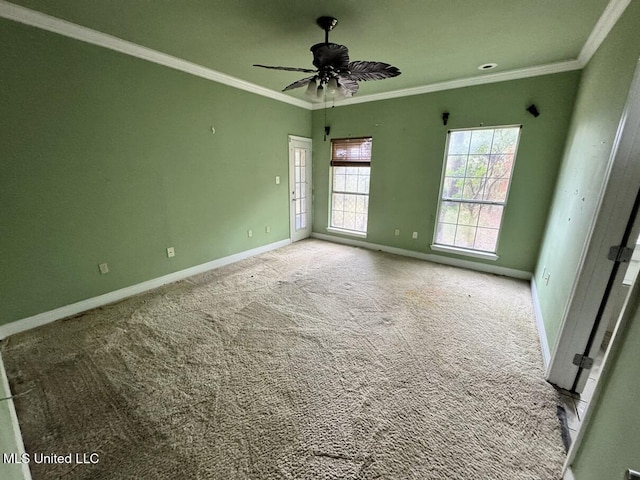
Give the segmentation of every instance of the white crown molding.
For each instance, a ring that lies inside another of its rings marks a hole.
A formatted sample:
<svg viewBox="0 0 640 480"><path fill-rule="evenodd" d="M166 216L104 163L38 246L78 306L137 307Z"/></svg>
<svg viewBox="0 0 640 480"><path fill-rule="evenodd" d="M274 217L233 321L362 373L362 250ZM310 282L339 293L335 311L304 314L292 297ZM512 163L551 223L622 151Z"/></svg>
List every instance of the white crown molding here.
<svg viewBox="0 0 640 480"><path fill-rule="evenodd" d="M324 103L312 103L233 77L203 66L100 32L36 11L0 0L0 17L18 22L109 49L243 90L306 109L317 110L325 108ZM389 92L356 97L333 103L336 107L422 94L465 87L506 81L582 69L588 62L632 0L610 0L584 45L577 59L448 81Z"/></svg>
<svg viewBox="0 0 640 480"><path fill-rule="evenodd" d="M582 69L584 65L577 60L569 60L571 61L560 62L508 71L442 82L411 88L376 94L353 97L347 100L334 103L336 107L389 99L435 92L485 84L500 82L563 72ZM312 110L324 109L324 103L313 105Z"/></svg>
<svg viewBox="0 0 640 480"><path fill-rule="evenodd" d="M214 260L137 284L84 300L2 325L0 325L0 341L8 337L73 315L118 301L153 289L171 283L214 269L228 265L250 257L271 251L291 244L291 240L288 238L283 240Z"/></svg>
<svg viewBox="0 0 640 480"><path fill-rule="evenodd" d="M52 32L87 43L99 46L200 77L256 94L306 109L310 109L311 103L275 91L222 73L214 70L167 54L85 27L39 12L13 4L4 0L0 0L0 17Z"/></svg>
<svg viewBox="0 0 640 480"><path fill-rule="evenodd" d="M618 20L622 15L627 7L631 2L631 0L610 0L584 45L577 59L585 66L602 43Z"/></svg>

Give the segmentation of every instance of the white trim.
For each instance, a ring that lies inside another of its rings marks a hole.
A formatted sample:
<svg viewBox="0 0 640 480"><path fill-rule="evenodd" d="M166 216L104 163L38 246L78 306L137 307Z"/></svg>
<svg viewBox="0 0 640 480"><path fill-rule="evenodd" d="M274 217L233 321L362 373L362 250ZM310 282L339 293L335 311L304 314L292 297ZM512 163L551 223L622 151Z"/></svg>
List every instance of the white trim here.
<svg viewBox="0 0 640 480"><path fill-rule="evenodd" d="M562 480L576 480L576 477L575 477L571 468L572 467L567 467L562 478Z"/></svg>
<svg viewBox="0 0 640 480"><path fill-rule="evenodd" d="M214 70L128 41L39 12L13 4L4 0L0 0L0 17L52 32L84 42L102 47L168 67L203 78L306 109L311 109L311 103L231 76Z"/></svg>
<svg viewBox="0 0 640 480"><path fill-rule="evenodd" d="M539 299L538 291L536 286L535 277L531 277L531 288L532 298L536 323L540 344L544 367L546 371L550 363L550 358L551 358L543 316Z"/></svg>
<svg viewBox="0 0 640 480"><path fill-rule="evenodd" d="M489 260L493 261L498 260L499 256L494 253L478 251L450 246L445 245L431 244L430 246L431 250L454 254L459 255L472 257Z"/></svg>
<svg viewBox="0 0 640 480"><path fill-rule="evenodd" d="M0 17L4 18L113 50L243 90L310 110L317 110L325 108L324 103L311 103L225 74L214 70L125 40L2 0L0 0ZM377 94L359 96L335 102L335 107L422 94L440 91L564 72L582 69L603 41L632 0L610 0L583 47L577 59L565 61L447 81L416 87Z"/></svg>
<svg viewBox="0 0 640 480"><path fill-rule="evenodd" d="M584 66L588 63L594 54L610 32L613 27L622 15L627 7L631 2L631 0L610 0L584 45L578 57L578 61Z"/></svg>
<svg viewBox="0 0 640 480"><path fill-rule="evenodd" d="M312 232L311 237L327 241L379 251L415 258L441 264L489 273L506 276L519 279L530 280L532 277L532 273L520 270L474 262L472 261L452 258L439 255L430 254L372 243L359 240Z"/></svg>
<svg viewBox="0 0 640 480"><path fill-rule="evenodd" d="M15 443L18 451L16 452L19 456L25 453L25 448L14 403L12 398L3 401L8 407L11 423L9 427L13 431L15 439ZM6 392L7 396L11 397L12 395L1 354L0 355L0 384L3 386L2 390ZM28 463L22 463L22 476L23 480L30 480L32 479ZM1 452L4 453L12 453L10 452Z"/></svg>
<svg viewBox="0 0 640 480"><path fill-rule="evenodd" d="M585 66L578 60L570 60L559 62L514 70L482 75L466 78L447 81L411 88L376 94L353 97L342 101L337 101L331 105L336 107L396 98L423 94L466 87L546 75L582 69ZM314 103L311 108L313 110L320 110L325 108L324 103Z"/></svg>
<svg viewBox="0 0 640 480"><path fill-rule="evenodd" d="M350 230L342 229L334 227L327 227L327 231L333 233L355 237L362 238L367 238L367 234L366 232L362 232Z"/></svg>
<svg viewBox="0 0 640 480"><path fill-rule="evenodd" d="M182 270L98 296L19 320L0 326L0 340L14 334L22 332L95 308L121 300L128 297L148 291L166 284L172 283L192 276L201 273L228 265L250 257L286 246L292 242L289 238L280 241L235 254Z"/></svg>

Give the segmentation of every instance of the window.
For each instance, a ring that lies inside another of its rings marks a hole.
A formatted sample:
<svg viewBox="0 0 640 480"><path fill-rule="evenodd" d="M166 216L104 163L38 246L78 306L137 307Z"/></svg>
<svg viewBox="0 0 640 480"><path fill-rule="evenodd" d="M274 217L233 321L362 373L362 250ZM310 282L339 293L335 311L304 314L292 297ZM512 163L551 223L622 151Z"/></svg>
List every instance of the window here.
<svg viewBox="0 0 640 480"><path fill-rule="evenodd" d="M440 246L477 252L496 253L500 229L509 189L520 133L520 125L507 127L471 129L450 131L448 136L434 243L435 250Z"/></svg>
<svg viewBox="0 0 640 480"><path fill-rule="evenodd" d="M331 189L330 228L357 234L366 234L368 215L370 167L372 143L372 137L339 139L332 139L331 176Z"/></svg>

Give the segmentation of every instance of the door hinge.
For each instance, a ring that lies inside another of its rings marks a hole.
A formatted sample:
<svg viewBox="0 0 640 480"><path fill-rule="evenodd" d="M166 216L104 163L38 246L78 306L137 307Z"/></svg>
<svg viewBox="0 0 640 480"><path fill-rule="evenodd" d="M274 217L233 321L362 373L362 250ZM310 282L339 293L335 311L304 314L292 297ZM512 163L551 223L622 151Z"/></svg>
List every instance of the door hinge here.
<svg viewBox="0 0 640 480"><path fill-rule="evenodd" d="M593 358L588 357L584 355L579 354L575 354L573 358L573 364L583 369L584 369L588 370L592 368L594 362Z"/></svg>
<svg viewBox="0 0 640 480"><path fill-rule="evenodd" d="M627 247L621 246L611 246L608 253L607 258L615 262L627 263L631 260L634 250L635 249Z"/></svg>

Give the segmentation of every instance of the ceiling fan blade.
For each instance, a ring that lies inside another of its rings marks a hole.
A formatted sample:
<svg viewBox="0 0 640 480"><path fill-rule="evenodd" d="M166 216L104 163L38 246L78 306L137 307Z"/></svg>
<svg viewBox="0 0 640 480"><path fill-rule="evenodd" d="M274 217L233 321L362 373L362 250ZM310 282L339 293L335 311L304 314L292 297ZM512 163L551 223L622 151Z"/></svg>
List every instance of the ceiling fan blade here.
<svg viewBox="0 0 640 480"><path fill-rule="evenodd" d="M351 97L357 93L359 88L357 81L346 76L338 76L338 84L341 88L342 92L345 97Z"/></svg>
<svg viewBox="0 0 640 480"><path fill-rule="evenodd" d="M334 70L338 71L347 69L349 64L349 56L347 47L342 45L331 43L320 43L312 46L310 50L313 54L313 65L321 70L330 67Z"/></svg>
<svg viewBox="0 0 640 480"><path fill-rule="evenodd" d="M349 64L348 69L350 73L348 77L357 81L365 81L378 80L390 78L400 75L401 73L397 67L381 62L358 61L354 61Z"/></svg>
<svg viewBox="0 0 640 480"><path fill-rule="evenodd" d="M315 76L308 77L297 81L287 86L282 90L285 91L301 87L308 85L311 81L315 81L317 78L316 74Z"/></svg>
<svg viewBox="0 0 640 480"><path fill-rule="evenodd" d="M253 64L253 66L270 69L289 71L293 71L309 73L316 73L316 70L307 69L303 68L293 67L273 66L269 66L257 64Z"/></svg>

